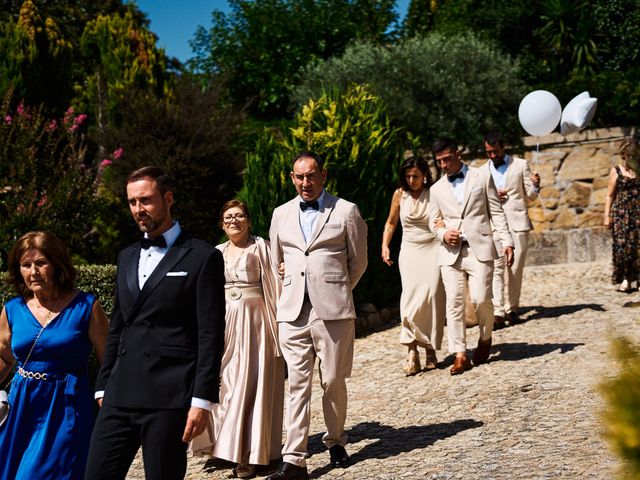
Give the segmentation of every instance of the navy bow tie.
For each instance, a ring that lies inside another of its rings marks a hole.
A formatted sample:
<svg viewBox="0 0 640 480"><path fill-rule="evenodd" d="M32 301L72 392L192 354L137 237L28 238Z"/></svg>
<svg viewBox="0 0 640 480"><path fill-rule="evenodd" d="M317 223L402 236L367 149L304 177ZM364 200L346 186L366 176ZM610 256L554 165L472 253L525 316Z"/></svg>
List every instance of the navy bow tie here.
<svg viewBox="0 0 640 480"><path fill-rule="evenodd" d="M500 160L495 159L493 160L492 161L495 168L499 167L505 164L505 160L504 159Z"/></svg>
<svg viewBox="0 0 640 480"><path fill-rule="evenodd" d="M145 237L140 240L141 248L146 250L153 246L161 248L166 248L167 244L165 239L163 235L161 235L153 239Z"/></svg>
<svg viewBox="0 0 640 480"><path fill-rule="evenodd" d="M456 179L464 179L464 173L462 170L457 173L453 175L448 175L447 177L449 182L454 183Z"/></svg>
<svg viewBox="0 0 640 480"><path fill-rule="evenodd" d="M308 209L319 210L319 202L316 200L315 200L307 202L308 201L301 201L299 205L300 205L300 210L305 211Z"/></svg>

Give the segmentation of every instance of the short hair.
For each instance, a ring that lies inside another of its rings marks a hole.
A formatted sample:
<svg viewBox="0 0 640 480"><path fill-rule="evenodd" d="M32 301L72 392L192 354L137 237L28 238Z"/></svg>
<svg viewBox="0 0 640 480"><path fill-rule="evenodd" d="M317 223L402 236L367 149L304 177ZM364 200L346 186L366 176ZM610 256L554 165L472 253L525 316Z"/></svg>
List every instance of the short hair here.
<svg viewBox="0 0 640 480"><path fill-rule="evenodd" d="M458 151L458 144L455 140L451 138L445 137L435 142L432 148L434 158L436 154L449 149L453 149L454 151Z"/></svg>
<svg viewBox="0 0 640 480"><path fill-rule="evenodd" d="M27 251L34 249L43 255L52 264L54 272L54 282L59 289L65 293L74 290L77 273L71 261L70 255L65 245L57 236L52 233L40 231L31 231L20 237L10 251L8 258L8 274L7 283L15 289L16 293L24 298L30 298L34 295L27 287L21 274L20 267L21 259Z"/></svg>
<svg viewBox="0 0 640 480"><path fill-rule="evenodd" d="M405 191L409 191L410 189L408 184L406 180L406 170L413 168L418 168L425 176L427 180L426 186L428 187L433 184L433 180L431 174L430 169L426 161L422 158L418 156L413 156L403 161L399 168L399 180L401 188Z"/></svg>
<svg viewBox="0 0 640 480"><path fill-rule="evenodd" d="M223 217L225 212L230 209L236 207L241 209L246 216L249 221L251 217L247 205L243 202L237 199L233 199L226 202L222 207L220 211L218 225L221 229L223 225Z"/></svg>
<svg viewBox="0 0 640 480"><path fill-rule="evenodd" d="M637 139L631 138L623 141L620 147L619 152L620 155L624 155L637 160L640 160L640 144Z"/></svg>
<svg viewBox="0 0 640 480"><path fill-rule="evenodd" d="M169 191L173 191L173 182L171 178L162 168L155 166L144 166L130 173L127 178L127 184L147 178L151 179L155 181L161 194L163 195Z"/></svg>
<svg viewBox="0 0 640 480"><path fill-rule="evenodd" d="M484 137L484 142L492 146L496 146L504 147L504 141L501 134L497 132L488 132Z"/></svg>
<svg viewBox="0 0 640 480"><path fill-rule="evenodd" d="M292 171L297 161L303 158L309 158L314 159L321 171L323 169L324 161L320 155L314 152L310 151L306 151L298 154L293 160L291 165Z"/></svg>

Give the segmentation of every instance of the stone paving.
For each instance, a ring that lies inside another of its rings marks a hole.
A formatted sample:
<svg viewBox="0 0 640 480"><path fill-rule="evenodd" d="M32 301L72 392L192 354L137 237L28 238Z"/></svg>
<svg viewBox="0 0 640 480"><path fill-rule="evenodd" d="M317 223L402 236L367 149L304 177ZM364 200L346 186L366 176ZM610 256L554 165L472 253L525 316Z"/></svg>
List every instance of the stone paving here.
<svg viewBox="0 0 640 480"><path fill-rule="evenodd" d="M522 299L523 323L495 332L490 362L453 378L448 371L453 359L446 351L446 340L439 352L439 369L405 378L401 369L406 354L398 343L399 325L356 340L353 376L348 383L350 401L347 422L349 441L347 448L354 464L348 469L334 469L328 465L328 454L321 442L323 427L319 386L315 377L308 465L311 478L336 479L430 479L435 480L470 479L612 479L621 463L608 449L601 435L602 426L598 416L604 404L597 390L597 384L617 371L608 351L610 338L625 334L638 342L640 310L623 306L640 299L638 291L623 295L610 284L610 265L605 262L589 263L526 267ZM187 479L225 479L233 476L231 466L190 457ZM145 477L139 456L126 477L137 480ZM478 328L468 329L468 346L476 347Z"/></svg>

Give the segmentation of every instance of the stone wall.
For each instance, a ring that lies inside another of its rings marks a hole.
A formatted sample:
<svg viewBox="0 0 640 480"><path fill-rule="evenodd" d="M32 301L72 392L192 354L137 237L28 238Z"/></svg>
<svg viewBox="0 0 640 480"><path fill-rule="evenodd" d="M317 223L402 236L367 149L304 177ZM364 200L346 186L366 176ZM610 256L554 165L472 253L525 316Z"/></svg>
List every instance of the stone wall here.
<svg viewBox="0 0 640 480"><path fill-rule="evenodd" d="M522 156L529 161L531 168L541 175L540 198L529 205L529 213L534 226L534 232L530 237L527 264L531 265L602 260L609 258L611 250L609 233L603 226L603 216L609 172L620 160L617 153L621 140L638 133L635 127L585 130L565 137L557 133L542 137L524 137L524 149L510 151L515 155ZM487 161L483 159L470 159L470 165L479 166Z"/></svg>

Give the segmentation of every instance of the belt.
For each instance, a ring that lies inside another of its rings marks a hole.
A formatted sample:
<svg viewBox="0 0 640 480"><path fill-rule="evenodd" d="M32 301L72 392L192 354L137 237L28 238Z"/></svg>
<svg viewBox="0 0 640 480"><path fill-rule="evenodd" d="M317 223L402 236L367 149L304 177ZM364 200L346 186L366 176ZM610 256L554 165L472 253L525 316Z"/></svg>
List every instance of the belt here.
<svg viewBox="0 0 640 480"><path fill-rule="evenodd" d="M230 286L225 288L225 297L227 301L233 301L238 300L241 298L249 299L248 298L263 298L263 292L261 287L244 287Z"/></svg>

